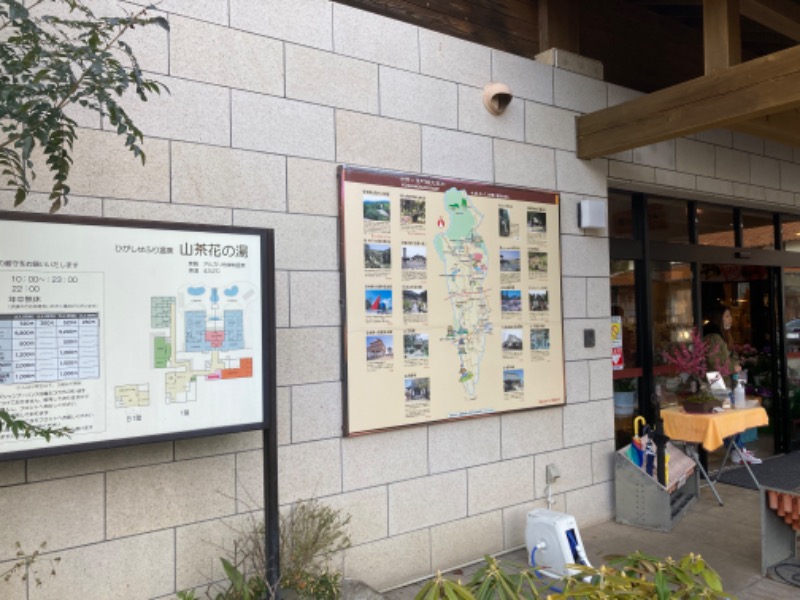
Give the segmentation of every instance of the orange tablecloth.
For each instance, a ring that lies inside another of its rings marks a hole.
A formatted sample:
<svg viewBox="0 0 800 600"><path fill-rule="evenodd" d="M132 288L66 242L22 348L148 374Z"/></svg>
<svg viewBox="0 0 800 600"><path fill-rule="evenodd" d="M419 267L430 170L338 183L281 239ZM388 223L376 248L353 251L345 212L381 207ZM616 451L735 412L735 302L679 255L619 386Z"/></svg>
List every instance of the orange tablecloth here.
<svg viewBox="0 0 800 600"><path fill-rule="evenodd" d="M723 445L723 439L744 431L750 428L763 426L768 424L768 417L764 407L759 407L744 409L730 409L719 413L703 414L694 414L686 413L681 407L671 407L662 410L661 414L664 424L664 433L672 439L693 443L700 443L706 450L711 451Z"/></svg>

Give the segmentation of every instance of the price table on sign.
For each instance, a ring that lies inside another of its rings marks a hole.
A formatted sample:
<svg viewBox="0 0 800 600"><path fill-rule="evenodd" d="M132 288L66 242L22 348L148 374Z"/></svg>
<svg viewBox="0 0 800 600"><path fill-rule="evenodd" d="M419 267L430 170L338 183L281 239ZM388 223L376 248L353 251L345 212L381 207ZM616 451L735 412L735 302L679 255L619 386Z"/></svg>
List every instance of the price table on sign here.
<svg viewBox="0 0 800 600"><path fill-rule="evenodd" d="M99 313L47 313L43 314L0 314L0 385L85 379L96 379L100 377L100 324Z"/></svg>

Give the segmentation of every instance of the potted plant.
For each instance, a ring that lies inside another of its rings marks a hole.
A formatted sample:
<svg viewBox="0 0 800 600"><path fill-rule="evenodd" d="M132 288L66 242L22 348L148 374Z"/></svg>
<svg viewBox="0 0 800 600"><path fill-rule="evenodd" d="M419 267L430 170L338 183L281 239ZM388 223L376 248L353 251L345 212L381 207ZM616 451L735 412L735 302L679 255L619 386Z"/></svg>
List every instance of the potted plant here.
<svg viewBox="0 0 800 600"><path fill-rule="evenodd" d="M716 408L722 406L723 400L713 395L704 379L708 368L708 360L709 352L714 352L715 348L712 348L710 342L705 341L697 329L693 327L689 342L675 344L661 354L665 362L675 367L683 383L683 391L679 394L680 398L679 402L687 412L696 413L710 413ZM716 365L715 369L723 376L731 374L724 366Z"/></svg>
<svg viewBox="0 0 800 600"><path fill-rule="evenodd" d="M625 379L614 379L613 386L614 407L615 417L628 417L633 415L636 405L636 378L629 378Z"/></svg>

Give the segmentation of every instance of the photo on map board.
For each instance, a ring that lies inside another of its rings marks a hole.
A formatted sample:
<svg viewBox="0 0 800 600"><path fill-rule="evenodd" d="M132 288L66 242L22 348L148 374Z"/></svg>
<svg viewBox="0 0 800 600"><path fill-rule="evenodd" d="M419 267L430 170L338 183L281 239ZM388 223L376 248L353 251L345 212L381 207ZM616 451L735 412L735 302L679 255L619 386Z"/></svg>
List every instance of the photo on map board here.
<svg viewBox="0 0 800 600"><path fill-rule="evenodd" d="M367 360L372 361L376 360L389 359L393 357L394 344L393 343L393 335L388 334L384 335L366 335L366 346Z"/></svg>
<svg viewBox="0 0 800 600"><path fill-rule="evenodd" d="M521 292L518 290L501 290L501 312L521 312Z"/></svg>
<svg viewBox="0 0 800 600"><path fill-rule="evenodd" d="M430 400L430 378L426 377L421 377L417 378L404 378L405 396L406 401Z"/></svg>
<svg viewBox="0 0 800 600"><path fill-rule="evenodd" d="M549 297L547 289L531 289L529 292L529 310L533 312L542 311L549 311Z"/></svg>
<svg viewBox="0 0 800 600"><path fill-rule="evenodd" d="M499 252L500 258L500 270L503 272L520 272L520 250L501 249Z"/></svg>
<svg viewBox="0 0 800 600"><path fill-rule="evenodd" d="M531 329L530 336L530 349L535 351L540 350L550 350L550 342L549 329L545 328L541 329Z"/></svg>
<svg viewBox="0 0 800 600"><path fill-rule="evenodd" d="M366 269L389 269L391 266L391 246L387 243L374 243L368 242L364 244L364 261Z"/></svg>
<svg viewBox="0 0 800 600"><path fill-rule="evenodd" d="M367 289L365 292L365 306L367 316L374 315L386 315L392 313L392 289Z"/></svg>
<svg viewBox="0 0 800 600"><path fill-rule="evenodd" d="M428 305L427 290L423 289L403 289L403 314L412 314L427 313Z"/></svg>
<svg viewBox="0 0 800 600"><path fill-rule="evenodd" d="M426 220L425 206L426 206L425 200L419 199L401 198L400 202L401 210L401 225L421 224L425 224Z"/></svg>
<svg viewBox="0 0 800 600"><path fill-rule="evenodd" d="M388 197L378 197L364 196L363 201L363 214L365 220L374 221L388 222L391 216L390 201Z"/></svg>
<svg viewBox="0 0 800 600"><path fill-rule="evenodd" d="M509 210L505 208L498 208L499 226L499 233L498 231L500 237L509 237L511 233L511 222Z"/></svg>
<svg viewBox="0 0 800 600"><path fill-rule="evenodd" d="M507 369L503 371L503 380L504 392L509 392L520 391L524 389L524 371L521 369Z"/></svg>
<svg viewBox="0 0 800 600"><path fill-rule="evenodd" d="M529 272L532 273L541 272L545 273L548 269L548 256L547 252L528 251Z"/></svg>
<svg viewBox="0 0 800 600"><path fill-rule="evenodd" d="M423 245L402 245L402 269L408 269L412 270L423 269L427 268L427 248Z"/></svg>
<svg viewBox="0 0 800 600"><path fill-rule="evenodd" d="M408 359L413 358L427 358L429 355L429 334L425 333L413 333L411 334L404 334L403 338L404 344L404 358Z"/></svg>
<svg viewBox="0 0 800 600"><path fill-rule="evenodd" d="M529 233L542 233L546 232L546 212L528 208L527 213L527 225Z"/></svg>
<svg viewBox="0 0 800 600"><path fill-rule="evenodd" d="M503 339L502 344L503 350L512 351L523 350L523 332L521 328L511 328L507 329L503 328L502 333Z"/></svg>

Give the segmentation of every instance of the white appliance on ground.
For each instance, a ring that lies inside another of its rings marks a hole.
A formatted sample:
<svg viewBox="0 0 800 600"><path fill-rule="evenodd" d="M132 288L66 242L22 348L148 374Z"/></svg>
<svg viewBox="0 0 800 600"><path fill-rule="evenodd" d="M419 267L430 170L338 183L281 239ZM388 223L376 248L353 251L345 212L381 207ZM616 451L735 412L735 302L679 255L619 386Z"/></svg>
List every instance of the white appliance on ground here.
<svg viewBox="0 0 800 600"><path fill-rule="evenodd" d="M526 541L528 562L532 567L537 567L537 571L551 578L558 578L577 574L577 570L566 568L567 564L581 564L590 566L575 519L571 515L546 509L536 509L527 514Z"/></svg>

